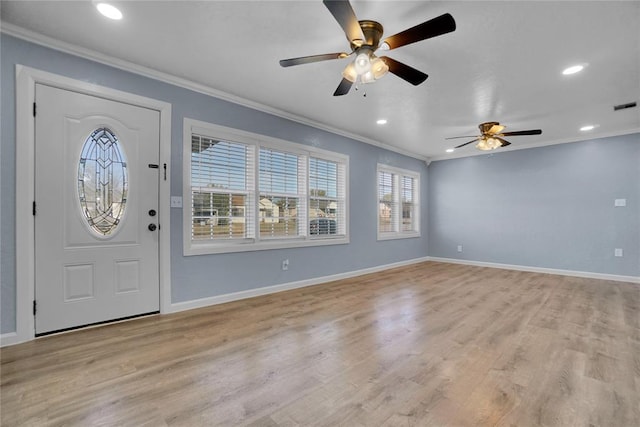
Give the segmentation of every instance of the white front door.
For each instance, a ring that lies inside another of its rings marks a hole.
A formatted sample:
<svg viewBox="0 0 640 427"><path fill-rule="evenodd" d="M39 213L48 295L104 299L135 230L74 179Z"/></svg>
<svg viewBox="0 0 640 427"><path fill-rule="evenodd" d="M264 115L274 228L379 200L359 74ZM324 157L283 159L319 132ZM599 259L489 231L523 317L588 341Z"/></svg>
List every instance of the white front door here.
<svg viewBox="0 0 640 427"><path fill-rule="evenodd" d="M35 153L35 298L36 302L35 331L39 334L152 312L159 311L159 263L158 226L159 174L163 172L158 166L160 117L157 111L36 83Z"/></svg>

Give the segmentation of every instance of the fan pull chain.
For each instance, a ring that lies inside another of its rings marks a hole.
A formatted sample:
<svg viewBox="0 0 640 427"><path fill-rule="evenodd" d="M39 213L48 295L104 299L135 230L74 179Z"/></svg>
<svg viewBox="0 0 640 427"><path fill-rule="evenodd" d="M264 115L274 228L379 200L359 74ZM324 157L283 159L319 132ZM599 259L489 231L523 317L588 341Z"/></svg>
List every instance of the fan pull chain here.
<svg viewBox="0 0 640 427"><path fill-rule="evenodd" d="M358 81L357 78L354 86L354 90L356 91L359 91ZM366 89L363 94L363 97L367 97Z"/></svg>
<svg viewBox="0 0 640 427"><path fill-rule="evenodd" d="M366 89L363 94L363 97L367 97L367 94ZM355 86L355 91L359 91L359 90L358 86Z"/></svg>

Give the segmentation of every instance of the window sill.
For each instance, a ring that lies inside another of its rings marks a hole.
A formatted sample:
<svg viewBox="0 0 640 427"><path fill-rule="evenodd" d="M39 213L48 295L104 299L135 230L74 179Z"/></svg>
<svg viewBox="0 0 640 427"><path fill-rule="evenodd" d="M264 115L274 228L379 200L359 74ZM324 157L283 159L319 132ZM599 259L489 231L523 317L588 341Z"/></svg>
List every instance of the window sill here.
<svg viewBox="0 0 640 427"><path fill-rule="evenodd" d="M349 236L335 236L337 237L319 238L310 237L305 239L285 240L281 239L265 240L255 243L243 243L239 242L230 244L226 243L187 243L184 248L184 256L230 253L283 249L291 248L323 246L332 245L349 244Z"/></svg>
<svg viewBox="0 0 640 427"><path fill-rule="evenodd" d="M422 235L418 232L406 232L402 233L378 233L377 238L378 241L393 240L398 239L417 238L421 236Z"/></svg>

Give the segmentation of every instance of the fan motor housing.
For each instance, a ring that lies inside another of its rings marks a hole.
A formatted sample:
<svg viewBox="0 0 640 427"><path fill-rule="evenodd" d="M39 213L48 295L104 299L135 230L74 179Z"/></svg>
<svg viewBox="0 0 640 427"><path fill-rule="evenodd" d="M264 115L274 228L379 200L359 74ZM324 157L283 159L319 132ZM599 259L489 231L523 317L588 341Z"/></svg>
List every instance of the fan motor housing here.
<svg viewBox="0 0 640 427"><path fill-rule="evenodd" d="M357 44L350 40L352 50L355 50L359 47L365 45L372 46L374 50L378 47L381 38L383 33L383 26L378 22L370 20L360 20L359 23L365 38L364 42L361 44ZM359 43L360 41L356 42Z"/></svg>
<svg viewBox="0 0 640 427"><path fill-rule="evenodd" d="M480 124L479 127L480 130L483 135L489 132L490 129L495 125L499 125L499 122L487 122Z"/></svg>

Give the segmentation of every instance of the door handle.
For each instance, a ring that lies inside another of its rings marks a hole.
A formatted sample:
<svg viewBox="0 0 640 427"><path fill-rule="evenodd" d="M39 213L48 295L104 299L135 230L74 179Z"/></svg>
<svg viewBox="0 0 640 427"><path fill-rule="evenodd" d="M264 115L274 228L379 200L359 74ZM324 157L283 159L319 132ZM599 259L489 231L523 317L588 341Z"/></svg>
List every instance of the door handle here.
<svg viewBox="0 0 640 427"><path fill-rule="evenodd" d="M148 229L151 231L155 231L157 228L156 224L151 223L151 224L148 225Z"/></svg>

